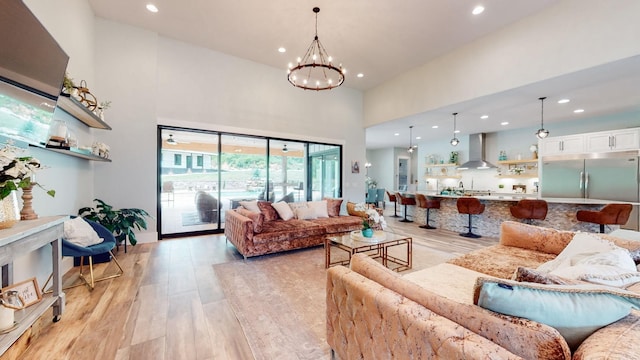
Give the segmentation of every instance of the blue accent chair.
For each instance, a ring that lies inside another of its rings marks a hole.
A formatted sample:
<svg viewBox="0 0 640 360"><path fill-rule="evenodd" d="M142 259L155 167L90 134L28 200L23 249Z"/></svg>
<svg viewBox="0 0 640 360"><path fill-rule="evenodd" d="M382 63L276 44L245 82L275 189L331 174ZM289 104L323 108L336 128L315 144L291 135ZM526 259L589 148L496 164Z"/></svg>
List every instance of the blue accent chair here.
<svg viewBox="0 0 640 360"><path fill-rule="evenodd" d="M95 230L99 237L103 239L103 242L93 245L87 247L83 247L62 239L62 257L80 257L80 271L79 276L82 281L63 288L66 289L84 285L88 287L90 291L94 289L96 282L114 278L121 276L124 272L121 266L112 252L113 249L116 245L116 241L114 236L107 228L100 224L90 220L84 219ZM115 274L104 276L100 278L94 278L93 263L93 256L105 253L109 253L117 266L118 270ZM84 272L84 257L88 257L89 263L89 280ZM45 289L52 276L50 276L42 289Z"/></svg>

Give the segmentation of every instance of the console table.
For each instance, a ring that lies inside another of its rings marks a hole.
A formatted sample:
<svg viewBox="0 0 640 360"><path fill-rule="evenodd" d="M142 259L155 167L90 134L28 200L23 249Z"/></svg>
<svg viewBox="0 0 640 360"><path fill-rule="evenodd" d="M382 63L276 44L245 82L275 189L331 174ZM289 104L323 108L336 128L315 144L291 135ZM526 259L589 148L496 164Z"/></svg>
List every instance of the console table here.
<svg viewBox="0 0 640 360"><path fill-rule="evenodd" d="M10 229L0 230L0 263L3 267L3 278L7 279L9 284L13 283L12 264L14 258L38 249L48 244L52 244L53 284L53 292L49 295L44 295L42 301L25 309L24 314L20 319L16 319L17 325L12 331L0 336L0 354L4 353L49 307L53 306L54 323L59 320L64 310L65 298L62 291L61 256L61 239L63 235L63 222L70 218L66 216L54 216L30 220L22 220Z"/></svg>

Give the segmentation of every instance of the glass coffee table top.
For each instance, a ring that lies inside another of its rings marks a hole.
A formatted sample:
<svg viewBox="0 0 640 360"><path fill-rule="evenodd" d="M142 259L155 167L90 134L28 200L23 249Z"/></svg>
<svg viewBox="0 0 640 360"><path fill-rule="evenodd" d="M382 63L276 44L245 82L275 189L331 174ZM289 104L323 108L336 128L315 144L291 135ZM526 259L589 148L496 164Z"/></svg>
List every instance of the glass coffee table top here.
<svg viewBox="0 0 640 360"><path fill-rule="evenodd" d="M394 233L390 231L385 231L379 230L374 232L374 235L370 238L363 237L360 231L354 231L350 233L338 236L329 236L325 238L325 268L335 265L348 265L352 256L357 253L365 253L371 257L380 261L384 266L396 271L400 271L411 269L412 255L412 238L408 236ZM406 251L399 254L399 250L398 246L406 246ZM336 253L331 249L338 250L342 250L341 255ZM389 252L392 247L394 251Z"/></svg>

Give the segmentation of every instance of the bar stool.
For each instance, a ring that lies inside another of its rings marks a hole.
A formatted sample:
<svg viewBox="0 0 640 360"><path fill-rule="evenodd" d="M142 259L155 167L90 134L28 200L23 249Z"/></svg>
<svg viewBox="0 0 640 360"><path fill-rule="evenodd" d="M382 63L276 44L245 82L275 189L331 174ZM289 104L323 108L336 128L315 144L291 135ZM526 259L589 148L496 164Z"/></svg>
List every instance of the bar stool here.
<svg viewBox="0 0 640 360"><path fill-rule="evenodd" d="M422 194L416 194L416 200L418 207L426 209L426 224L418 227L428 229L437 229L430 225L429 222L430 209L440 209L440 200L436 199L429 199Z"/></svg>
<svg viewBox="0 0 640 360"><path fill-rule="evenodd" d="M404 205L404 218L398 221L403 222L414 222L411 220L407 219L407 205L411 205L415 206L416 204L415 198L413 198L402 196L402 194L398 192L396 196L401 205Z"/></svg>
<svg viewBox="0 0 640 360"><path fill-rule="evenodd" d="M632 204L607 204L599 211L579 210L576 215L578 221L600 224L600 233L604 233L604 229L605 225L625 225L629 218L632 208Z"/></svg>
<svg viewBox="0 0 640 360"><path fill-rule="evenodd" d="M485 205L480 202L477 198L469 197L462 197L457 200L456 204L459 213L464 214L468 214L468 232L458 234L461 236L472 238L479 238L482 236L472 233L472 215L477 215L483 213L485 209Z"/></svg>
<svg viewBox="0 0 640 360"><path fill-rule="evenodd" d="M389 201L394 203L394 215L390 217L401 217L397 215L397 200L396 195L391 193L388 191L386 191Z"/></svg>
<svg viewBox="0 0 640 360"><path fill-rule="evenodd" d="M548 210L548 203L544 200L522 199L515 205L510 207L510 211L512 215L516 218L524 220L526 223L531 224L533 220L545 220Z"/></svg>

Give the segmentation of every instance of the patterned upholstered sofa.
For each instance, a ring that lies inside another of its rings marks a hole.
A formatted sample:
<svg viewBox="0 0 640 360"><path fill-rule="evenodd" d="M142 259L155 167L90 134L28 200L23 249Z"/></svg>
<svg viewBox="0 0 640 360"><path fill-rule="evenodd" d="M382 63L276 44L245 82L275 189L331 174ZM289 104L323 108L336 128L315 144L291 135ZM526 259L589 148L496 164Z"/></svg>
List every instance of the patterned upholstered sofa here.
<svg viewBox="0 0 640 360"><path fill-rule="evenodd" d="M330 199L325 201L327 208L326 216L307 218L301 218L297 217L285 220L280 217L273 209L270 202L258 202L261 212L250 211L243 208L225 211L225 236L245 258L296 249L306 248L323 244L326 236L345 234L362 227L362 218L355 216L346 216L340 215L341 200Z"/></svg>
<svg viewBox="0 0 640 360"><path fill-rule="evenodd" d="M514 222L504 222L501 227L501 236L499 244L458 257L446 263L404 275L395 274L365 255L359 254L353 257L349 268L338 266L329 269L327 273L326 301L327 305L327 341L339 359L426 359L430 358L457 359L640 359L636 344L640 341L640 312L633 310L625 317L592 333L576 348L571 348L557 329L547 325L520 317L504 315L474 305L474 290L478 277L508 282L497 278L511 278L518 267L535 267L556 257L573 238L574 232L552 230ZM618 246L637 251L640 243L611 237L602 236ZM626 289L638 293L639 283ZM593 312L602 311L594 307Z"/></svg>

